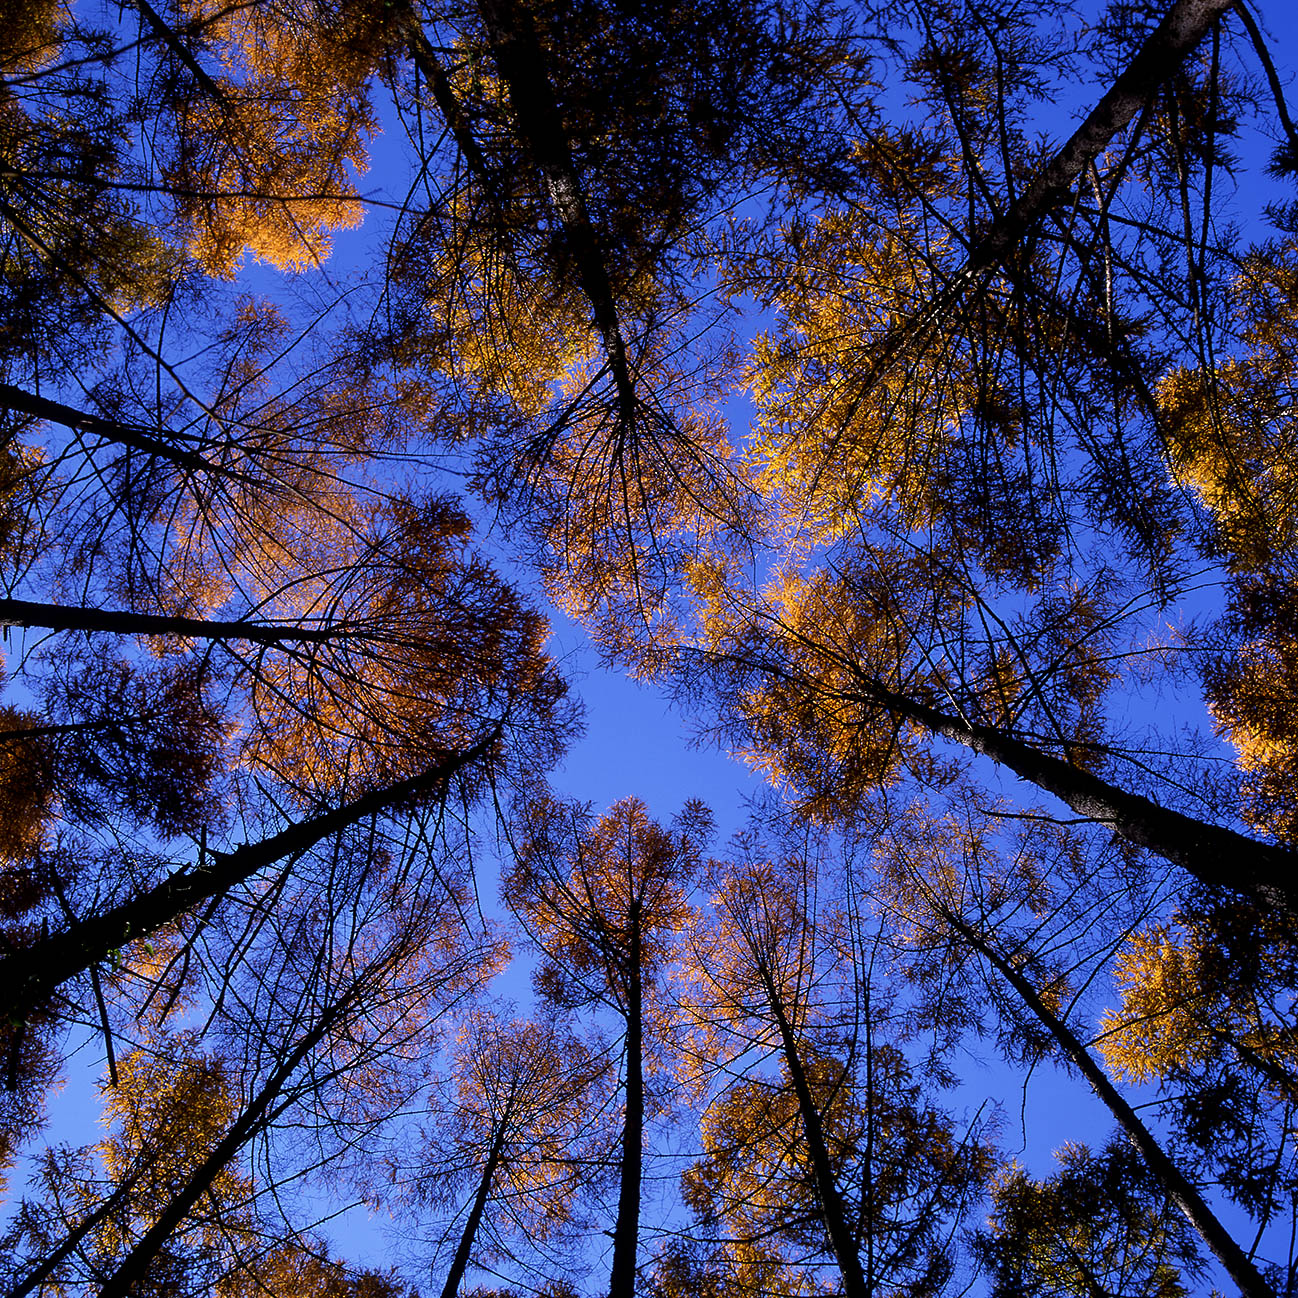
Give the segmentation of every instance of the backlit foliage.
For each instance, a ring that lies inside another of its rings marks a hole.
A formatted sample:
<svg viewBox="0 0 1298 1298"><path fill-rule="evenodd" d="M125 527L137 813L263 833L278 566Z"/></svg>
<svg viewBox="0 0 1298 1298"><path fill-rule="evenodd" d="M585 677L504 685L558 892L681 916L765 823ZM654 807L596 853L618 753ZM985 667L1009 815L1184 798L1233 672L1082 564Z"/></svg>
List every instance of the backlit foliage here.
<svg viewBox="0 0 1298 1298"><path fill-rule="evenodd" d="M306 4L227 5L199 0L178 7L182 22L193 25L215 57L211 73L190 82L174 104L177 157L166 172L166 182L186 194L178 215L190 233L190 251L208 273L230 275L243 250L284 270L317 265L330 254L330 232L358 225L362 214L352 175L367 170L369 139L378 131L366 86L385 35L390 40L395 22L390 7L350 5L342 23Z"/></svg>
<svg viewBox="0 0 1298 1298"><path fill-rule="evenodd" d="M1292 977L1292 957L1284 931L1269 923L1241 927L1237 934L1178 919L1134 934L1120 953L1113 972L1120 1004L1102 1017L1100 1045L1110 1070L1134 1082L1158 1081L1191 1074L1222 1053L1235 1056L1243 1066L1259 1071L1266 1085L1291 1101L1298 1098L1298 1031L1284 991ZM1250 967L1238 968L1231 947L1247 944Z"/></svg>

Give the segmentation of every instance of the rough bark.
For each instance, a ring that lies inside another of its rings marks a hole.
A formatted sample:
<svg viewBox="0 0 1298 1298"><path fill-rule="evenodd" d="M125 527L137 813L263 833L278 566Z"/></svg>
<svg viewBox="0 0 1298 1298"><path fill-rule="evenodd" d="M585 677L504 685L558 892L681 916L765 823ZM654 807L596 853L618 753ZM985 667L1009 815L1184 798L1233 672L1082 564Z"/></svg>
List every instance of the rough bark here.
<svg viewBox="0 0 1298 1298"><path fill-rule="evenodd" d="M642 1173L644 1118L643 1044L643 985L639 901L631 903L631 936L626 1016L626 1098L621 1160L618 1209L613 1241L613 1254L610 1279L610 1298L634 1298L635 1287Z"/></svg>
<svg viewBox="0 0 1298 1298"><path fill-rule="evenodd" d="M488 1156L474 1198L473 1203L442 1290L441 1298L456 1298L468 1264L473 1246L491 1190L496 1171L500 1163L509 1120L508 1110L502 1117L494 1133Z"/></svg>

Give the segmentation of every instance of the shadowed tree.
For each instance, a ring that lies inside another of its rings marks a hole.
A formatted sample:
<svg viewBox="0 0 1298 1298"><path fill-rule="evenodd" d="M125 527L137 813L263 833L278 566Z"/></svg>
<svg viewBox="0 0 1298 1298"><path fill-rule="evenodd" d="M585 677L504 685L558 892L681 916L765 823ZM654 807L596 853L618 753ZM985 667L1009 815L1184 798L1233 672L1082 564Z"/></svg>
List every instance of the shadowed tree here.
<svg viewBox="0 0 1298 1298"><path fill-rule="evenodd" d="M610 1279L610 1295L632 1294L636 1283L647 1098L646 1058L671 1030L671 1008L661 984L673 960L673 937L691 914L689 894L702 849L712 832L711 814L701 802L689 802L668 830L651 821L644 803L632 798L622 800L597 822L587 809L539 795L522 806L514 861L503 882L504 897L545 959L535 978L539 993L564 1009L603 1006L622 1027L624 1114L618 1154L618 1198Z"/></svg>
<svg viewBox="0 0 1298 1298"><path fill-rule="evenodd" d="M438 1242L451 1260L440 1269L442 1298L456 1298L475 1259L491 1262L537 1248L563 1247L564 1237L580 1219L581 1202L592 1193L593 1170L606 1153L606 1136L597 1119L604 1065L554 1021L503 1021L481 1010L462 1025L446 1087L451 1091L414 1164L398 1173L409 1179L416 1210L457 1208Z"/></svg>
<svg viewBox="0 0 1298 1298"><path fill-rule="evenodd" d="M484 983L503 963L504 946L495 936L466 934L462 917L466 890L452 881L453 862L429 860L428 845L408 846L404 853L373 833L354 833L330 853L314 855L269 898L255 895L233 925L215 923L203 939L208 951L207 1034L220 1056L197 1054L195 1034L157 1031L113 1069L104 1096L117 1133L100 1149L106 1185L98 1195L86 1191L62 1238L51 1233L50 1207L33 1203L25 1214L29 1224L41 1223L19 1283L24 1293L78 1272L95 1276L99 1293L123 1295L175 1283L196 1294L245 1270L255 1277L264 1260L294 1245L296 1228L273 1220L281 1186L338 1163L357 1142L371 1141L422 1086L420 1066L445 1012ZM275 1132L312 1132L308 1166L281 1165L294 1152L276 1150ZM237 1166L252 1162L271 1183L263 1190ZM66 1197L68 1189L55 1179L45 1189Z"/></svg>
<svg viewBox="0 0 1298 1298"><path fill-rule="evenodd" d="M874 983L872 949L842 903L835 905L808 854L769 860L758 842L746 842L742 858L711 865L712 913L691 935L687 998L699 1070L723 1079L703 1118L703 1157L683 1175L684 1195L706 1229L720 1229L728 1268L739 1287L759 1290L776 1276L816 1287L816 1269L829 1261L839 1273L844 1294L864 1295L904 1284L938 1293L953 1270L952 1232L987 1173L987 1154L975 1131L957 1139L947 1116L930 1104L904 1055L889 1038L889 1000ZM761 1068L773 1056L775 1074Z"/></svg>
<svg viewBox="0 0 1298 1298"><path fill-rule="evenodd" d="M1035 1180L1017 1166L1006 1169L993 1184L989 1229L979 1237L978 1248L992 1275L992 1294L1097 1298L1102 1294L1122 1294L1137 1298L1180 1298L1192 1291L1186 1284L1201 1279L1202 1266L1189 1225L1154 1182L1129 1143L1116 1139L1095 1156L1082 1145L1066 1145L1056 1156L1060 1170L1044 1181Z"/></svg>
<svg viewBox="0 0 1298 1298"><path fill-rule="evenodd" d="M1109 1110L1159 1192L1178 1209L1242 1293L1264 1298L1274 1292L1256 1257L1233 1237L1204 1193L1201 1164L1179 1157L1187 1151L1164 1141L1096 1060L1090 1036L1078 1022L1081 997L1128 932L1141 923L1145 887L1135 871L1120 882L1110 878L1108 862L1090 857L1084 844L1045 817L1029 821L1002 846L995 811L960 797L942 821L916 808L898 817L880 843L877 859L881 872L879 898L897 929L901 957L933 1003L932 1015L960 1018L966 1026L982 1026L988 1005L994 1008L1002 1050L1018 1064L1055 1056L1083 1080Z"/></svg>

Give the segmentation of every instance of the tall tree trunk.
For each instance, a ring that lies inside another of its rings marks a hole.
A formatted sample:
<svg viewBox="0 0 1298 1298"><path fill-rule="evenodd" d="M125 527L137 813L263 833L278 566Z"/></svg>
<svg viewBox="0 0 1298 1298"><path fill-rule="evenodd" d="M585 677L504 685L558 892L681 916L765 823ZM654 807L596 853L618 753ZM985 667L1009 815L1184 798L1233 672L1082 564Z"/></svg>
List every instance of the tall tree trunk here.
<svg viewBox="0 0 1298 1298"><path fill-rule="evenodd" d="M468 1264L473 1246L490 1193L495 1174L500 1162L509 1117L508 1108L496 1128L475 1196L453 1260L442 1290L441 1298L456 1298Z"/></svg>
<svg viewBox="0 0 1298 1298"><path fill-rule="evenodd" d="M127 1199L143 1173L143 1169L139 1169L123 1181L92 1211L30 1272L9 1291L7 1298L26 1298L30 1294L39 1290L45 1281L50 1278L59 1266L76 1252L83 1239L98 1225L109 1218Z"/></svg>
<svg viewBox="0 0 1298 1298"><path fill-rule="evenodd" d="M610 1280L610 1298L634 1298L642 1173L644 1118L643 1048L643 976L641 966L641 929L640 902L632 901L630 910L631 934L626 1020L626 1094L618 1205Z"/></svg>
<svg viewBox="0 0 1298 1298"><path fill-rule="evenodd" d="M1250 895L1279 911L1298 918L1298 852L1265 843L1160 806L1144 796L1127 791L1064 760L1045 753L994 728L946 714L871 681L865 681L861 693L897 717L993 759L1042 790L1057 797L1080 816L1110 827L1114 833L1179 865L1204 884Z"/></svg>
<svg viewBox="0 0 1298 1298"><path fill-rule="evenodd" d="M1050 209L1068 201L1071 186L1094 159L1148 105L1236 0L1177 0L1067 142L1034 177L1006 214L996 221L972 251L963 271L955 278L957 284L1004 260L1021 242L1028 230Z"/></svg>
<svg viewBox="0 0 1298 1298"><path fill-rule="evenodd" d="M47 421L169 461L189 471L239 480L256 486L257 480L249 475L213 464L195 451L178 447L160 439L142 427L94 415L56 401L26 391L8 383L0 383L0 407Z"/></svg>
<svg viewBox="0 0 1298 1298"><path fill-rule="evenodd" d="M159 1251L211 1187L222 1170L238 1152L258 1131L292 1075L346 1011L354 997L355 987L326 1011L311 1030L273 1072L235 1122L193 1173L184 1188L175 1195L113 1273L102 1284L98 1298L127 1298L146 1276L148 1268ZM282 1101L277 1112L291 1104L291 1097Z"/></svg>
<svg viewBox="0 0 1298 1298"><path fill-rule="evenodd" d="M860 385L857 401L864 401L907 348L920 345L965 292L989 272L1004 262L1045 214L1069 201L1072 184L1126 126L1141 113L1236 0L1177 0L1074 133L1033 178L1007 211L995 218L960 267L926 305L878 347Z"/></svg>
<svg viewBox="0 0 1298 1298"><path fill-rule="evenodd" d="M1078 1069L1139 1151L1153 1176L1220 1262L1244 1298L1276 1298L1250 1258L1219 1221L1194 1184L1180 1170L1067 1024L1045 1004L1025 975L969 923L934 899L934 908L967 945L990 963L1049 1033L1063 1055Z"/></svg>
<svg viewBox="0 0 1298 1298"><path fill-rule="evenodd" d="M634 419L635 396L616 304L602 250L587 209L580 180L563 125L561 114L547 73L545 55L523 0L479 0L479 8L489 35L493 57L509 95L517 128L531 151L564 234L603 342L624 420Z"/></svg>
<svg viewBox="0 0 1298 1298"><path fill-rule="evenodd" d="M846 1298L867 1298L870 1293L861 1264L860 1254L849 1227L846 1208L836 1184L819 1111L802 1063L800 1051L781 995L768 968L761 966L759 970L769 1006L775 1018L780 1035L783 1058L794 1088L824 1222L841 1276Z"/></svg>
<svg viewBox="0 0 1298 1298"><path fill-rule="evenodd" d="M317 643L360 638L367 633L340 626L305 627L293 622L280 625L101 609L45 603L12 598L0 598L0 627L36 628L58 632L76 631L214 640L242 640L271 646L303 642Z"/></svg>
<svg viewBox="0 0 1298 1298"><path fill-rule="evenodd" d="M442 784L486 754L503 731L499 722L482 740L422 773L388 787L367 793L336 809L297 824L255 844L246 844L230 852L210 851L196 866L178 871L141 894L103 914L92 916L0 959L0 1016L18 1020L62 983L133 941L145 938L196 905L224 893L270 864L303 854L326 837Z"/></svg>

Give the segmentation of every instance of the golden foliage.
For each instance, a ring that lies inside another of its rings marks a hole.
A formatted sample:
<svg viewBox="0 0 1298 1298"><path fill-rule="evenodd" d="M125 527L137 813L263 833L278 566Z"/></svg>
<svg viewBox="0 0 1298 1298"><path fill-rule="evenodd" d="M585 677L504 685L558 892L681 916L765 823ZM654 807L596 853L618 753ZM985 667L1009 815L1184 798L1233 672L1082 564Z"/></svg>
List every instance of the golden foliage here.
<svg viewBox="0 0 1298 1298"><path fill-rule="evenodd" d="M1298 1025L1273 993L1272 979L1283 976L1289 962L1284 935L1271 923L1249 941L1258 962L1255 976L1242 980L1230 977L1206 930L1180 919L1150 926L1132 935L1115 960L1113 979L1120 999L1118 1007L1103 1013L1099 1046L1111 1072L1137 1084L1164 1080L1174 1073L1191 1075L1224 1050L1232 1051L1256 1068L1270 1086L1291 1094L1298 1075Z"/></svg>
<svg viewBox="0 0 1298 1298"><path fill-rule="evenodd" d="M1155 393L1165 424L1167 449L1176 478L1195 491L1212 518L1219 544L1236 570L1261 570L1276 561L1294 557L1298 539L1298 422L1293 413L1298 387L1298 244L1284 243L1253 251L1233 287L1232 302L1245 350L1240 357L1225 359L1210 371L1178 369L1164 377Z"/></svg>
<svg viewBox="0 0 1298 1298"><path fill-rule="evenodd" d="M503 883L504 896L540 945L547 961L536 977L539 987L556 1003L572 1006L602 1001L626 1016L634 990L644 996L646 1040L661 1033L666 1026L651 1010L657 994L655 977L671 960L676 934L690 922L689 882L711 830L711 815L701 803L689 802L671 831L650 820L645 804L634 797L621 800L594 824L581 810L544 797L529 801L515 863Z"/></svg>
<svg viewBox="0 0 1298 1298"><path fill-rule="evenodd" d="M214 0L193 0L189 17L202 24L205 42L214 45L223 73L200 85L177 108L180 149L166 179L177 191L177 208L190 233L190 251L210 274L230 276L243 249L281 269L297 270L321 263L330 253L330 232L359 225L364 213L351 175L368 167L367 140L378 131L365 86L394 6L349 4L347 20L339 24L312 6L291 4L228 5Z"/></svg>
<svg viewBox="0 0 1298 1298"><path fill-rule="evenodd" d="M65 15L60 0L9 0L0 29L0 67L6 74L31 73L54 59L58 49L58 22Z"/></svg>

